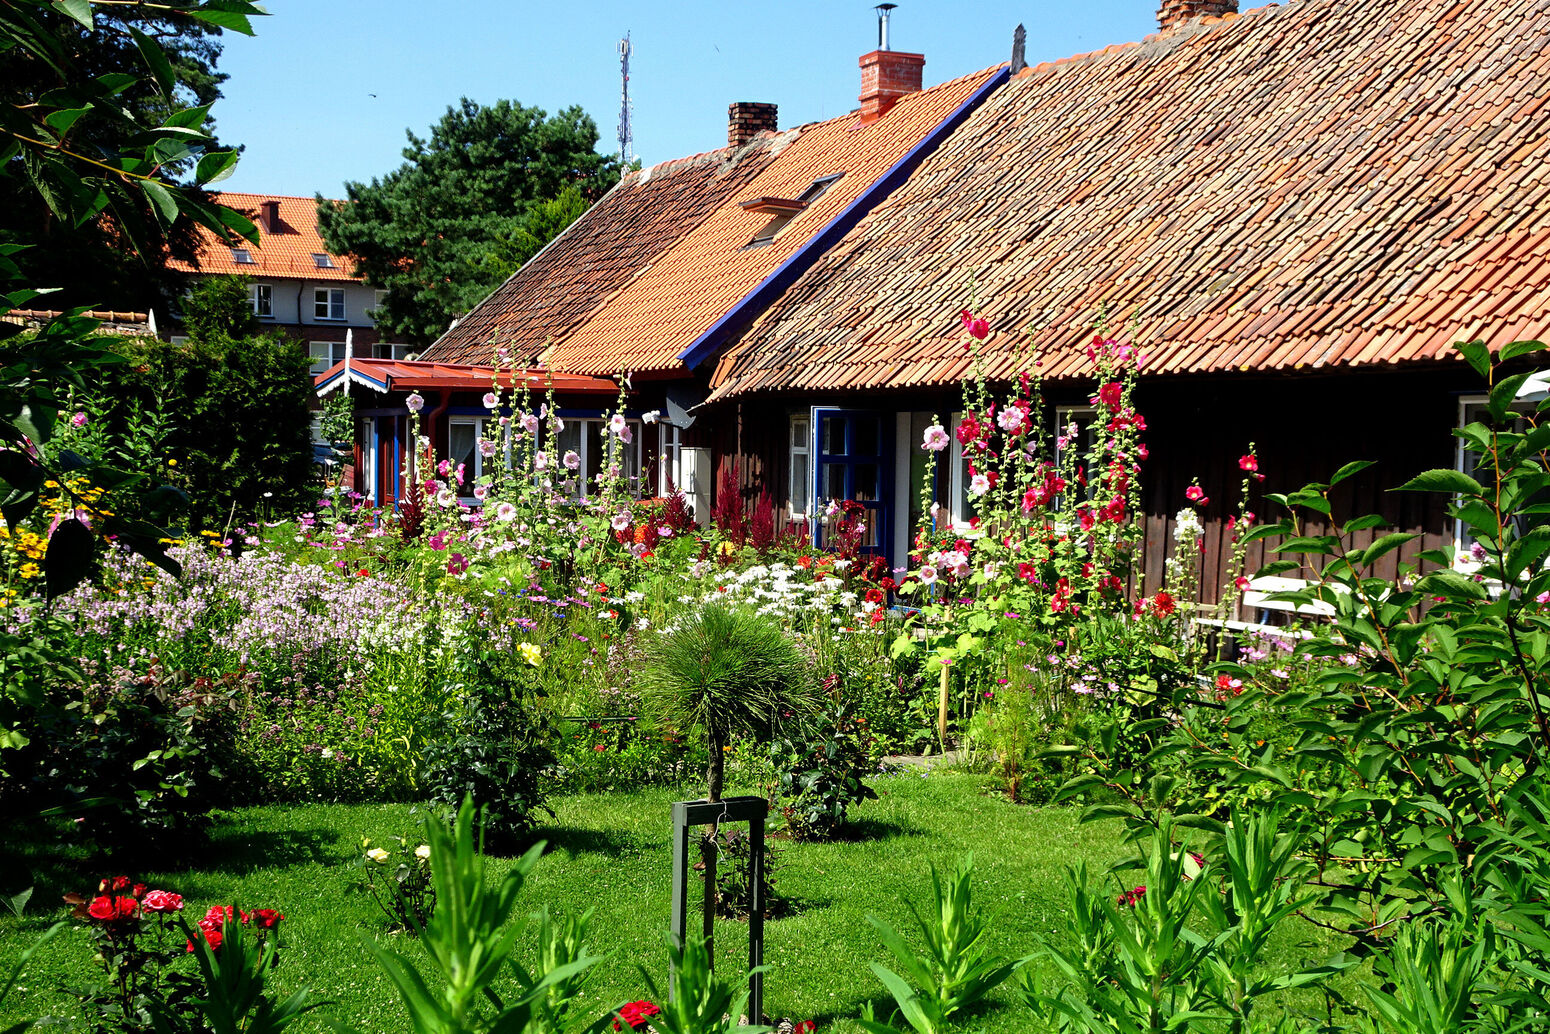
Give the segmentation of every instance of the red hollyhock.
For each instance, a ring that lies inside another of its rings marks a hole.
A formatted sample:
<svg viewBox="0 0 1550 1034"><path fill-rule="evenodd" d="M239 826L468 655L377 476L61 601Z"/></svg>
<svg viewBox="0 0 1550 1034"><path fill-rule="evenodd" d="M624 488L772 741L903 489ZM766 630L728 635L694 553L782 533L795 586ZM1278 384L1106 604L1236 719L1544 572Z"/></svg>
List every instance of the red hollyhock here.
<svg viewBox="0 0 1550 1034"><path fill-rule="evenodd" d="M1107 407L1112 414L1119 411L1122 395L1122 386L1116 382L1111 382L1101 386L1097 397L1099 402Z"/></svg>
<svg viewBox="0 0 1550 1034"><path fill-rule="evenodd" d="M972 413L963 418L956 431L956 437L960 444L966 447L979 438L981 426L978 420Z"/></svg>

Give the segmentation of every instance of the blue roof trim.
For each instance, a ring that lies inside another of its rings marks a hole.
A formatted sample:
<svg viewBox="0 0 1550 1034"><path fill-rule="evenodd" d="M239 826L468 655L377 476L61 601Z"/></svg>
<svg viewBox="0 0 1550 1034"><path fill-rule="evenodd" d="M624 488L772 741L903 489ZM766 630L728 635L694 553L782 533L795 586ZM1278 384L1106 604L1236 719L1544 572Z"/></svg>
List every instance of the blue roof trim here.
<svg viewBox="0 0 1550 1034"><path fill-rule="evenodd" d="M315 394L321 396L327 393L346 376L346 369L342 361L333 366L316 381L314 387ZM350 380L373 388L384 393L390 390L388 379L379 379L365 375L357 368L352 366L348 371Z"/></svg>
<svg viewBox="0 0 1550 1034"><path fill-rule="evenodd" d="M679 354L678 360L693 369L719 352L733 335L748 325L780 296L828 250L838 243L859 221L907 180L916 167L928 156L996 89L1010 79L1009 67L1003 66L870 186Z"/></svg>

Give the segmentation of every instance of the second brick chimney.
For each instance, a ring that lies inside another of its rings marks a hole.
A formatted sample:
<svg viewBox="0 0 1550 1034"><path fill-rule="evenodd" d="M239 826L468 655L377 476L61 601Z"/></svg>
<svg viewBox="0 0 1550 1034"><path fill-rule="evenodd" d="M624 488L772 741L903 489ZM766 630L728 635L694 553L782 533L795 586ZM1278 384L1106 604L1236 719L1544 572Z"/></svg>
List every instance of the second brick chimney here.
<svg viewBox="0 0 1550 1034"><path fill-rule="evenodd" d="M862 124L870 123L885 114L900 97L922 90L924 55L880 49L864 55L859 60L861 71L860 115Z"/></svg>
<svg viewBox="0 0 1550 1034"><path fill-rule="evenodd" d="M747 144L760 132L777 132L777 105L769 103L749 102L734 102L728 108L728 145L733 148L739 148Z"/></svg>
<svg viewBox="0 0 1550 1034"><path fill-rule="evenodd" d="M1158 22L1160 31L1167 31L1206 17L1217 17L1238 12L1238 0L1161 0L1161 5L1158 11Z"/></svg>
<svg viewBox="0 0 1550 1034"><path fill-rule="evenodd" d="M279 201L272 199L267 199L260 202L259 222L264 233L273 234L278 232L279 220Z"/></svg>

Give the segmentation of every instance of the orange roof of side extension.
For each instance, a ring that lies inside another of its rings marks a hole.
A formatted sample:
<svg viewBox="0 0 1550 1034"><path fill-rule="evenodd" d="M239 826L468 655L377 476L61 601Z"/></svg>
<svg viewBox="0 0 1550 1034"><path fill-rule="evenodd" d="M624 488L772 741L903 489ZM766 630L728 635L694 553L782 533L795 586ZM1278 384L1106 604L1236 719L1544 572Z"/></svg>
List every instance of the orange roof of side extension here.
<svg viewBox="0 0 1550 1034"><path fill-rule="evenodd" d="M999 70L998 66L902 97L883 117L863 126L857 113L799 128L790 143L753 180L593 312L588 319L557 339L545 356L545 365L556 370L590 374L683 371L679 356L969 98ZM799 199L806 191L811 202L795 217L743 208L740 202L760 198ZM752 243L774 218L790 220L766 245ZM814 198L812 189L818 181L840 174Z"/></svg>
<svg viewBox="0 0 1550 1034"><path fill-rule="evenodd" d="M235 245L228 245L202 226L197 228L200 242L197 265L178 260L170 260L167 267L180 272L314 280L359 281L350 259L329 255L317 229L316 198L227 192L211 194L213 202L241 211L260 226L260 241L255 245L245 241ZM271 227L262 226L263 202L277 202L277 218ZM332 265L321 266L316 256L325 256ZM243 251L251 258L251 262L237 261Z"/></svg>

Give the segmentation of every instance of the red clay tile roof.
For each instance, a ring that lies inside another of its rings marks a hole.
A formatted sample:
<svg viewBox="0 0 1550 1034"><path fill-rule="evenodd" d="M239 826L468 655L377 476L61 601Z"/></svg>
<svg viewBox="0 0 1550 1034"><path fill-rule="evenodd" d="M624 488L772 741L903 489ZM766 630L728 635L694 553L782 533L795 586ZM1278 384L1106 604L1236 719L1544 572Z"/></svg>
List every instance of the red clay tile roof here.
<svg viewBox="0 0 1550 1034"><path fill-rule="evenodd" d="M333 268L319 268L313 256L328 252L317 230L316 198L227 192L211 194L213 202L241 211L258 225L261 201L279 201L279 220L273 233L260 228L260 241L258 246L243 242L235 248L248 250L255 262L251 264L235 262L232 247L201 226L197 231L201 240L197 266L178 260L168 261L168 268L183 272L334 281L357 281L350 259L332 256Z"/></svg>
<svg viewBox="0 0 1550 1034"><path fill-rule="evenodd" d="M1154 373L1378 364L1446 356L1453 340L1481 337L1497 342L1550 334L1550 7L1541 0L1297 0L1025 71L993 94L906 184L812 268L716 368L716 398L759 389L848 389L952 383L971 371L957 314L974 291L993 330L985 349L991 375L1005 379L1036 359L1047 377L1090 373L1082 348L1101 309L1112 332L1140 344Z"/></svg>
<svg viewBox="0 0 1550 1034"><path fill-rule="evenodd" d="M96 330L97 334L148 335L152 333L149 324L150 316L144 312L128 312L108 310L93 310L80 313L82 317L99 321L101 325ZM32 328L40 328L64 314L62 310L9 309L0 313L0 321Z"/></svg>
<svg viewBox="0 0 1550 1034"><path fill-rule="evenodd" d="M557 339L546 355L546 364L555 369L588 374L684 370L678 356L889 169L998 71L989 69L904 97L883 117L863 127L855 114L811 125L783 135L786 145L761 173L621 288L584 322ZM797 198L819 178L844 173L765 247L745 247L772 218L769 214L743 210L738 202L759 197Z"/></svg>
<svg viewBox="0 0 1550 1034"><path fill-rule="evenodd" d="M629 280L731 198L742 197L747 183L762 171L787 140L785 134L761 137L736 151L727 148L661 164L626 177L556 239L465 316L423 354L428 359L453 362L491 362L495 342L509 346L518 360L536 357L550 341L566 333Z"/></svg>
<svg viewBox="0 0 1550 1034"><path fill-rule="evenodd" d="M361 358L350 359L350 381L380 392L432 390L489 391L493 375L489 366L435 362ZM527 369L520 372L507 369L500 372L500 385L508 390L521 378L532 392L543 393L552 386L557 394L591 394L618 395L618 383L610 379L552 373L541 369ZM314 387L318 394L325 394L344 384L345 362L341 360L314 378Z"/></svg>

